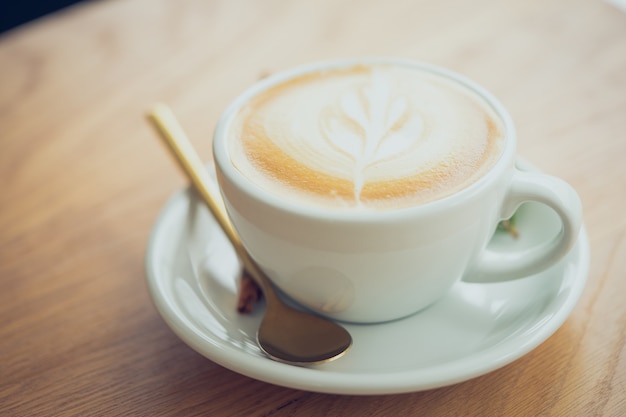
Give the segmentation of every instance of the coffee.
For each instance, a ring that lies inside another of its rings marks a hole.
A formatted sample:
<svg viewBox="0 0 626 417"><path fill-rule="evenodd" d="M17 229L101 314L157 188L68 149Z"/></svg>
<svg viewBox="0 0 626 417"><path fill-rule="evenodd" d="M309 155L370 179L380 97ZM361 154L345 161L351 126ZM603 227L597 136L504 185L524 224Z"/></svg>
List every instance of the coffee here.
<svg viewBox="0 0 626 417"><path fill-rule="evenodd" d="M388 58L361 58L311 64L277 74L252 86L231 104L216 126L213 147L217 178L229 217L248 254L289 299L334 320L375 324L401 318L426 308L456 287L453 299L466 289L458 281L497 282L538 274L562 259L577 241L582 219L580 201L573 188L561 180L536 172L528 173L517 169L516 136L512 120L498 100L476 83L452 72L426 64ZM546 206L560 218L560 232L528 245L514 245L495 252L489 243L498 222L527 202Z"/></svg>
<svg viewBox="0 0 626 417"><path fill-rule="evenodd" d="M372 64L320 70L300 75L270 86L253 97L239 110L228 129L229 152L232 163L248 180L270 193L300 204L321 206L326 208L393 209L423 204L449 196L473 184L491 168L501 153L505 134L503 123L490 106L478 93L454 80L430 71L407 66L387 64Z"/></svg>

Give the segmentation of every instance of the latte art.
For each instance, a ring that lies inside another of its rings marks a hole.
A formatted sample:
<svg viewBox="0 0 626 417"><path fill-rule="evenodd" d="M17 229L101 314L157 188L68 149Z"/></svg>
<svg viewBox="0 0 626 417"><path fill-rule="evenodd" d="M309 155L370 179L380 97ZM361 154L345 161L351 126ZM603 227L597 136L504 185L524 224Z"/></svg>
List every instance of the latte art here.
<svg viewBox="0 0 626 417"><path fill-rule="evenodd" d="M408 67L376 65L324 70L300 76L269 88L255 96L240 110L229 129L230 154L233 165L252 182L272 193L289 200L335 208L392 209L421 204L445 197L469 186L489 170L499 155L502 147L503 129L499 119L479 95L467 88L436 74Z"/></svg>

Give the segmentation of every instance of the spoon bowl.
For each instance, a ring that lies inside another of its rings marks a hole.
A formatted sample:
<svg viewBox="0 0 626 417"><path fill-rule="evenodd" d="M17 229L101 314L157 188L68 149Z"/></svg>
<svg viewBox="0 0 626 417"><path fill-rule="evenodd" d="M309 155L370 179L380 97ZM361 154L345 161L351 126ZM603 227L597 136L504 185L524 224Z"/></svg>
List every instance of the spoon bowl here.
<svg viewBox="0 0 626 417"><path fill-rule="evenodd" d="M269 279L253 260L243 246L228 217L217 186L209 176L204 165L168 106L159 103L148 113L148 117L184 172L223 230L233 246L245 269L261 289L266 299L266 311L257 333L257 341L261 350L274 360L291 364L304 365L323 363L336 359L341 356L351 347L352 339L349 333L339 324L316 315L289 307L279 298Z"/></svg>
<svg viewBox="0 0 626 417"><path fill-rule="evenodd" d="M335 323L310 314L292 308L280 302L271 307L268 306L266 313L257 333L258 344L267 355L275 360L292 364L311 364L322 363L342 356L351 345L351 337L344 328ZM275 324L280 321L280 326Z"/></svg>

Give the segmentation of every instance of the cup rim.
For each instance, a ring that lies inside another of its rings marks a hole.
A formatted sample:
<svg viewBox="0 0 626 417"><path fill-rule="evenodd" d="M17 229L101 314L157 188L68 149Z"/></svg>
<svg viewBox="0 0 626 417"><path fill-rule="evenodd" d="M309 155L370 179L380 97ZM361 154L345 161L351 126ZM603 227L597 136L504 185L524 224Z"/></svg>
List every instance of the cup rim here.
<svg viewBox="0 0 626 417"><path fill-rule="evenodd" d="M517 143L515 127L510 114L496 97L483 87L469 78L454 71L422 61L391 57L355 57L318 61L298 66L275 73L253 84L236 97L225 110L217 123L213 137L213 156L216 167L229 182L256 200L278 211L313 219L355 223L376 221L396 221L421 213L438 212L462 202L482 191L493 181L505 172L514 159ZM226 137L229 126L242 106L258 94L291 78L322 69L333 69L359 65L384 64L409 67L441 75L476 93L488 104L503 123L505 140L503 149L491 168L477 180L465 188L448 196L429 202L413 206L376 210L337 210L320 206L313 207L281 198L255 185L231 164Z"/></svg>

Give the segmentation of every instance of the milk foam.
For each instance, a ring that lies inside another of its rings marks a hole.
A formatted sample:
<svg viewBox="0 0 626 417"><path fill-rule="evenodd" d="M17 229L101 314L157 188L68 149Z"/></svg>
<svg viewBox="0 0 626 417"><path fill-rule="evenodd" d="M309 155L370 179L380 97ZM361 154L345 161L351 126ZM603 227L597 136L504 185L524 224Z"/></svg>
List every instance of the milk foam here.
<svg viewBox="0 0 626 417"><path fill-rule="evenodd" d="M501 152L503 133L501 122L485 101L471 90L436 74L407 67L384 65L373 65L321 71L301 76L268 89L253 98L240 110L229 131L231 160L236 168L251 181L274 194L307 204L320 204L328 207L397 208L426 203L447 196L472 184L490 168Z"/></svg>

